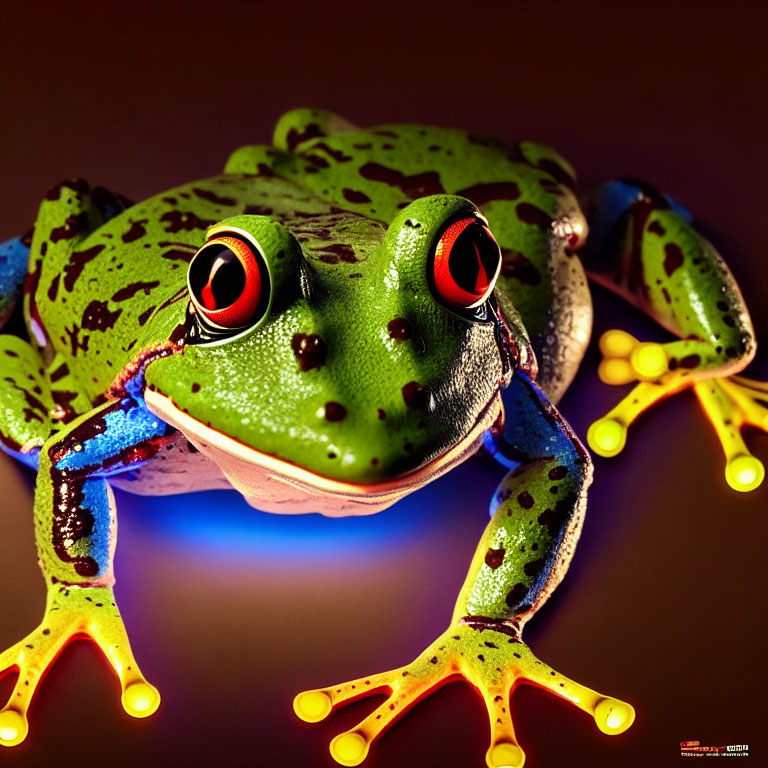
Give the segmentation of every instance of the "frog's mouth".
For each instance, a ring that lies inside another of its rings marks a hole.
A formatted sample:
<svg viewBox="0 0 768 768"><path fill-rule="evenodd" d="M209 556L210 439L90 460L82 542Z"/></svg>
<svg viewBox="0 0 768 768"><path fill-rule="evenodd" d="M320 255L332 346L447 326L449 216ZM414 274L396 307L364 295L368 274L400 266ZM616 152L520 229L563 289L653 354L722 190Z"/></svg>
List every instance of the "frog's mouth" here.
<svg viewBox="0 0 768 768"><path fill-rule="evenodd" d="M217 465L235 489L241 493L250 505L263 511L288 514L315 512L334 517L371 514L387 508L404 496L437 478L476 452L482 441L484 433L493 426L501 412L501 400L498 392L482 411L475 425L461 441L441 456L414 470L385 482L366 484L349 483L325 477L272 455L263 453L208 426L176 407L171 398L148 388L144 394L147 407L164 421L182 432L199 451Z"/></svg>

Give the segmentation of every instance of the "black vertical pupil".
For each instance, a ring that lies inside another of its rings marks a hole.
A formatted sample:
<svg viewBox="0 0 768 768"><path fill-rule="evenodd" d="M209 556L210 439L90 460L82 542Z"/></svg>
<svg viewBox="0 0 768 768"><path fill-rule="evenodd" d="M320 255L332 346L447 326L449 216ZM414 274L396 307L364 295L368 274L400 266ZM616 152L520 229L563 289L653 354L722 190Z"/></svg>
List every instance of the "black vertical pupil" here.
<svg viewBox="0 0 768 768"><path fill-rule="evenodd" d="M495 274L499 259L499 253L498 246L494 240L480 223L474 222L466 227L455 241L449 255L448 264L451 276L458 286L468 293L474 294L478 293L477 288L482 264L485 277L481 281L483 291L490 280Z"/></svg>
<svg viewBox="0 0 768 768"><path fill-rule="evenodd" d="M214 310L223 309L233 304L240 296L245 288L246 278L244 269L240 261L231 249L221 244L212 244L199 252L192 265L190 273L190 286L198 302L207 309ZM210 302L205 299L212 295L216 306L209 306ZM207 286L211 287L209 291L203 291Z"/></svg>

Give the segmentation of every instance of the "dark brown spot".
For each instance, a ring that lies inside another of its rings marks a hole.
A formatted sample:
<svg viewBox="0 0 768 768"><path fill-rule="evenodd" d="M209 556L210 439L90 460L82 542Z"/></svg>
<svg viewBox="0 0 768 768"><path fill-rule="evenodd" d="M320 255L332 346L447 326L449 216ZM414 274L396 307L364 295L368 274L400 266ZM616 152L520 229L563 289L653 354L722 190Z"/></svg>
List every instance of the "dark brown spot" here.
<svg viewBox="0 0 768 768"><path fill-rule="evenodd" d="M656 234L661 237L662 237L667 233L659 221L654 220L647 226L647 231L651 233Z"/></svg>
<svg viewBox="0 0 768 768"><path fill-rule="evenodd" d="M124 243L129 243L141 238L146 234L146 228L142 225L147 224L148 220L143 220L131 221L131 228L121 236Z"/></svg>
<svg viewBox="0 0 768 768"><path fill-rule="evenodd" d="M388 323L387 327L391 338L397 341L402 342L412 337L411 329L410 325L406 319L401 317L396 317Z"/></svg>
<svg viewBox="0 0 768 768"><path fill-rule="evenodd" d="M540 558L535 560L534 560L527 563L523 566L523 570L526 575L530 577L533 577L539 574L545 563L545 558Z"/></svg>
<svg viewBox="0 0 768 768"><path fill-rule="evenodd" d="M517 583L509 590L505 598L505 601L510 608L516 608L525 595L526 595L527 589L522 583Z"/></svg>
<svg viewBox="0 0 768 768"><path fill-rule="evenodd" d="M411 381L402 387L402 395L407 408L414 409L422 409L426 408L427 402L427 393L417 381Z"/></svg>
<svg viewBox="0 0 768 768"><path fill-rule="evenodd" d="M56 298L58 291L59 283L61 275L57 273L52 280L47 293L48 298L50 302L54 302Z"/></svg>
<svg viewBox="0 0 768 768"><path fill-rule="evenodd" d="M113 328L118 318L122 313L122 309L118 309L114 311L108 310L108 302L104 301L92 300L84 310L81 322L83 330L102 331Z"/></svg>
<svg viewBox="0 0 768 768"><path fill-rule="evenodd" d="M53 228L50 233L50 239L52 243L72 239L80 233L87 231L89 225L87 215L84 211L76 215L70 215L62 226Z"/></svg>
<svg viewBox="0 0 768 768"><path fill-rule="evenodd" d="M695 354L691 354L679 360L678 364L680 368L688 369L692 369L696 368L701 364L701 360L699 355Z"/></svg>
<svg viewBox="0 0 768 768"><path fill-rule="evenodd" d="M383 420L386 419L386 413L383 409L379 408L378 410L377 408L377 416L379 420Z"/></svg>
<svg viewBox="0 0 768 768"><path fill-rule="evenodd" d="M69 261L64 268L64 274L63 285L66 291L71 292L77 279L79 278L86 264L104 250L105 245L97 245L82 251L76 251L71 254Z"/></svg>
<svg viewBox="0 0 768 768"><path fill-rule="evenodd" d="M286 145L289 150L293 150L300 144L318 137L323 137L326 135L321 129L318 124L313 123L309 123L301 130L295 128L291 128L286 135Z"/></svg>
<svg viewBox="0 0 768 768"><path fill-rule="evenodd" d="M517 200L520 196L520 190L517 184L508 180L507 182L500 182L482 183L457 191L455 194L470 200L478 206L482 206L490 202L497 200Z"/></svg>
<svg viewBox="0 0 768 768"><path fill-rule="evenodd" d="M55 201L59 199L64 189L69 189L80 195L85 195L90 191L90 187L87 181L80 179L67 180L51 187L47 192L45 196L45 200Z"/></svg>
<svg viewBox="0 0 768 768"><path fill-rule="evenodd" d="M526 490L517 495L517 500L518 504L524 509L529 509L533 507L535 502L530 492Z"/></svg>
<svg viewBox="0 0 768 768"><path fill-rule="evenodd" d="M294 334L291 343L292 349L295 356L299 363L300 370L305 372L314 368L319 368L324 364L327 354L327 346L321 337L316 334L300 334Z"/></svg>
<svg viewBox="0 0 768 768"><path fill-rule="evenodd" d="M191 389L192 393L197 393L200 389L201 388L199 383L195 382L193 382L191 386Z"/></svg>
<svg viewBox="0 0 768 768"><path fill-rule="evenodd" d="M183 230L188 231L196 229L204 229L213 224L213 220L202 220L197 215L192 212L188 212L175 210L167 212L160 217L160 221L167 224L165 231L169 233L176 233Z"/></svg>
<svg viewBox="0 0 768 768"><path fill-rule="evenodd" d="M554 481L563 479L567 475L568 471L567 467L560 465L549 471L548 475L549 479Z"/></svg>
<svg viewBox="0 0 768 768"><path fill-rule="evenodd" d="M551 229L551 216L541 209L534 205L529 203L520 203L515 208L517 216L524 223L536 226L543 230L547 231Z"/></svg>
<svg viewBox="0 0 768 768"><path fill-rule="evenodd" d="M399 171L370 161L360 168L360 174L368 180L381 182L398 188L408 197L412 199L435 194L444 194L445 192L438 173L433 171L426 172L409 176Z"/></svg>
<svg viewBox="0 0 768 768"><path fill-rule="evenodd" d="M363 192L354 190L347 188L343 188L342 193L345 199L349 202L355 204L371 203L370 197Z"/></svg>
<svg viewBox="0 0 768 768"><path fill-rule="evenodd" d="M238 203L234 198L230 197L219 196L213 191L200 188L193 188L192 192L200 198L216 205L232 207Z"/></svg>
<svg viewBox="0 0 768 768"><path fill-rule="evenodd" d="M146 282L138 282L130 284L120 289L112 296L112 300L116 302L124 301L132 298L142 291L147 297L153 289L160 285L160 281L150 281Z"/></svg>
<svg viewBox="0 0 768 768"><path fill-rule="evenodd" d="M670 276L684 263L684 256L680 247L674 243L667 243L664 248L665 256L663 265L666 275Z"/></svg>
<svg viewBox="0 0 768 768"><path fill-rule="evenodd" d="M575 180L565 168L554 160L543 158L538 161L538 167L545 171L563 185L571 189L575 187Z"/></svg>
<svg viewBox="0 0 768 768"><path fill-rule="evenodd" d="M347 414L347 409L340 403L334 401L330 401L325 403L325 419L331 422L336 422L344 420Z"/></svg>
<svg viewBox="0 0 768 768"><path fill-rule="evenodd" d="M52 384L60 380L69 375L70 371L66 363L63 363L50 373L49 379Z"/></svg>
<svg viewBox="0 0 768 768"><path fill-rule="evenodd" d="M150 307L140 314L137 319L140 326L144 325L153 313L155 311L155 307Z"/></svg>
<svg viewBox="0 0 768 768"><path fill-rule="evenodd" d="M498 549L489 548L485 556L485 562L488 567L494 570L502 564L505 554L505 549L502 547Z"/></svg>
<svg viewBox="0 0 768 768"><path fill-rule="evenodd" d="M338 264L339 262L354 263L358 262L353 246L345 243L332 243L332 244L323 245L323 247L313 252L318 253L317 258L327 264Z"/></svg>
<svg viewBox="0 0 768 768"><path fill-rule="evenodd" d="M351 161L354 157L344 154L341 150L332 148L325 142L319 142L314 144L311 151L313 152L320 151L324 152L337 163L342 163Z"/></svg>
<svg viewBox="0 0 768 768"><path fill-rule="evenodd" d="M273 209L267 206L260 205L256 204L249 204L244 209L243 213L247 215L254 215L269 216L273 214Z"/></svg>

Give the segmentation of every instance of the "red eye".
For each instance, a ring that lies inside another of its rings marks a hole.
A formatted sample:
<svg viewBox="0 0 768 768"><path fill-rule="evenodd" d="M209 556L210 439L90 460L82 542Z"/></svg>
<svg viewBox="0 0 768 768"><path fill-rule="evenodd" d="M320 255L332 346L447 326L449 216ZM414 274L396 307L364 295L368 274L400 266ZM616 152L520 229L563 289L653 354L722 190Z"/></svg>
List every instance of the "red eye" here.
<svg viewBox="0 0 768 768"><path fill-rule="evenodd" d="M268 302L269 284L266 268L259 252L240 239L232 236L218 236L209 241L195 254L188 271L188 285L191 299L198 312L213 326L225 329L243 328L262 316Z"/></svg>
<svg viewBox="0 0 768 768"><path fill-rule="evenodd" d="M485 302L492 292L501 267L501 255L498 245L484 222L474 216L455 221L443 233L435 249L433 264L433 276L435 288L440 299L449 306L468 309L477 307Z"/></svg>

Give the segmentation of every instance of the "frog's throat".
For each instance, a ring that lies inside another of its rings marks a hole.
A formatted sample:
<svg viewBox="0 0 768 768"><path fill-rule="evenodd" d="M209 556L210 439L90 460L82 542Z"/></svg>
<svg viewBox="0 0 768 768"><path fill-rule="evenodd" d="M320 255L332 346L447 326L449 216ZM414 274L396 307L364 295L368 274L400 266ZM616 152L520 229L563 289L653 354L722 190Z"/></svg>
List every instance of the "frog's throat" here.
<svg viewBox="0 0 768 768"><path fill-rule="evenodd" d="M286 514L316 512L335 517L372 514L390 506L407 494L430 482L475 453L481 444L484 433L492 427L501 413L501 399L498 392L485 407L474 426L460 442L442 455L419 468L385 482L368 484L346 482L328 478L271 455L260 452L208 426L176 407L172 399L148 388L144 394L147 407L164 421L182 432L199 451L218 466L235 489L239 491L251 505L263 511Z"/></svg>

